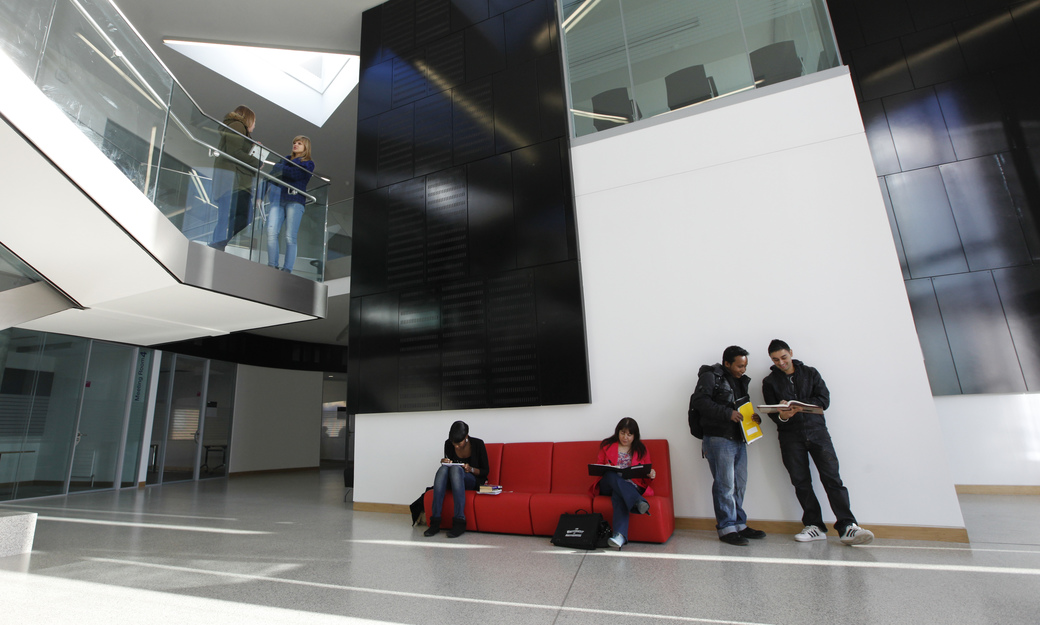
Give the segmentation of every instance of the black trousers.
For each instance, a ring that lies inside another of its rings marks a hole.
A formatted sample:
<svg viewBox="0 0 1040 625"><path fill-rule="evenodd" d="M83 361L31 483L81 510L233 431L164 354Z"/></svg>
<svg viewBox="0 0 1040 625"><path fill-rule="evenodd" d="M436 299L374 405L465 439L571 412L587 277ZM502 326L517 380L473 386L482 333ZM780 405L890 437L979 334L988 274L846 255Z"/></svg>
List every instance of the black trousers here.
<svg viewBox="0 0 1040 625"><path fill-rule="evenodd" d="M829 433L824 428L813 428L800 432L786 432L780 434L780 446L783 463L788 472L798 500L803 510L802 525L814 525L826 531L827 527L823 522L821 506L813 489L809 463L810 457L816 467L836 520L834 527L840 535L847 526L857 522L850 508L849 494L840 477L838 461Z"/></svg>

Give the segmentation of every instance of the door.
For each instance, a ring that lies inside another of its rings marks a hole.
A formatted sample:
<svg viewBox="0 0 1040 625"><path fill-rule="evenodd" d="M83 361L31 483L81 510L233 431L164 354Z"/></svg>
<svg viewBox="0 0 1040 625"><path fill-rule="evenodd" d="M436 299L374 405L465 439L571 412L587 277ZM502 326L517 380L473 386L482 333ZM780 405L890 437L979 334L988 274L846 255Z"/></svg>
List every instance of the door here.
<svg viewBox="0 0 1040 625"><path fill-rule="evenodd" d="M228 465L232 417L234 404L237 364L219 361L210 361L205 410L201 433L202 447L198 474L200 479L226 476Z"/></svg>
<svg viewBox="0 0 1040 625"><path fill-rule="evenodd" d="M175 355L171 360L172 370L169 375L169 388L167 410L168 414L165 446L162 456L162 483L196 479L201 457L201 417L204 411L209 362L203 359L180 355Z"/></svg>
<svg viewBox="0 0 1040 625"><path fill-rule="evenodd" d="M117 483L117 471L121 465L125 426L129 413L131 383L136 347L94 341L91 347L80 417L75 440L69 480L69 492L114 488Z"/></svg>
<svg viewBox="0 0 1040 625"><path fill-rule="evenodd" d="M0 500L47 496L64 493L76 424L76 417L80 407L90 344L89 339L49 334L13 328L0 331Z"/></svg>

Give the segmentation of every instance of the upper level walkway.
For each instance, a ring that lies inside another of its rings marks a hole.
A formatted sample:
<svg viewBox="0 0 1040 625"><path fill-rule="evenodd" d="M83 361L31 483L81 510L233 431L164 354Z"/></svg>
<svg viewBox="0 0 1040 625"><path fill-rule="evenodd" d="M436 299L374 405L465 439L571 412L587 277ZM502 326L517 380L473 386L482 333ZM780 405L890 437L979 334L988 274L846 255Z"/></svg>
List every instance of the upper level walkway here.
<svg viewBox="0 0 1040 625"><path fill-rule="evenodd" d="M225 253L209 247L221 220L219 199L215 197L215 159L230 157L214 145L221 126L201 113L171 78L146 65L148 50L127 23L118 29L101 27L106 17L94 3L58 2L41 32L28 33L35 4L28 1L5 7L0 72L0 175L6 195L0 207L0 244L7 249L2 275L33 275L30 279L13 278L0 285L0 329L16 325L30 329L144 345L156 344L321 318L326 314L327 288L320 282L324 251L295 276L264 265L262 220L265 191L283 183L264 169L281 158L267 155L247 176L252 192L253 228L230 242ZM308 204L320 209L317 240L324 240L327 183L316 176L305 194ZM49 80L35 81L33 75L52 75L69 92L56 94ZM156 97L152 83L166 85L166 99ZM123 148L138 143L142 146L136 157ZM131 129L135 122L153 133ZM77 59L77 45L88 51ZM111 58L98 50L109 45Z"/></svg>

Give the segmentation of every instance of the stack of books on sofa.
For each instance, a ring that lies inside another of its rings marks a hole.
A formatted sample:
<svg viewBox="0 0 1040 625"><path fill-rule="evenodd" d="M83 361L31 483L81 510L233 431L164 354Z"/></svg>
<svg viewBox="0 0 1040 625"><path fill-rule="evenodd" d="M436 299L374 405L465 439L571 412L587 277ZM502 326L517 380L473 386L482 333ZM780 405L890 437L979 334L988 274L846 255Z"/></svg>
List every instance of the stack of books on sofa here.
<svg viewBox="0 0 1040 625"><path fill-rule="evenodd" d="M479 494L484 494L497 495L501 493L502 489L501 485L487 484L480 485L478 490Z"/></svg>

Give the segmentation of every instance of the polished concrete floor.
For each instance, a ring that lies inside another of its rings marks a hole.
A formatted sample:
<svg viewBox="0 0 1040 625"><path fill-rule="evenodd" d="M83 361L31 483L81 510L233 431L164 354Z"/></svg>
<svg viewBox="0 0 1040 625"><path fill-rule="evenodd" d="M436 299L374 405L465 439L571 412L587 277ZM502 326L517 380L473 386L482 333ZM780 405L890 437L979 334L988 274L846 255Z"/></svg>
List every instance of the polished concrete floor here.
<svg viewBox="0 0 1040 625"><path fill-rule="evenodd" d="M424 538L406 515L354 512L343 502L342 473L334 470L255 476L10 503L0 507L39 513L34 552L29 555L0 558L0 622L44 624L207 623L264 625L285 623L552 624L759 623L763 624L928 623L1036 623L1040 617L1040 497L961 496L971 545L878 539L871 546L843 547L832 534L828 542L795 543L789 535L771 535L744 548L722 544L712 532L680 530L664 545L633 544L620 551L574 552L550 546L546 538L470 533L458 539Z"/></svg>

